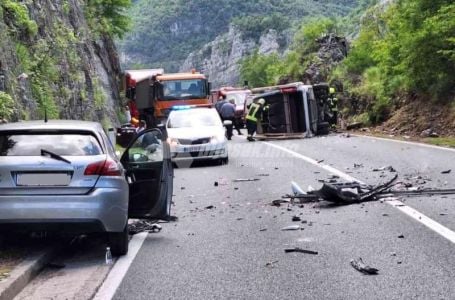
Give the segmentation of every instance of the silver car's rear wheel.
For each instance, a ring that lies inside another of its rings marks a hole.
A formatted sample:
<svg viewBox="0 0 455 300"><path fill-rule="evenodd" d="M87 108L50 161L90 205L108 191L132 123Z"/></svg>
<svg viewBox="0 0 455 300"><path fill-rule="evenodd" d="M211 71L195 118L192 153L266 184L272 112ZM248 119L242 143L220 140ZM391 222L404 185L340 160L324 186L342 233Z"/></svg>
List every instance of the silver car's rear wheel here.
<svg viewBox="0 0 455 300"><path fill-rule="evenodd" d="M128 223L123 231L124 232L109 232L108 235L108 240L111 251L113 255L119 256L127 254L128 250L129 239L128 230Z"/></svg>

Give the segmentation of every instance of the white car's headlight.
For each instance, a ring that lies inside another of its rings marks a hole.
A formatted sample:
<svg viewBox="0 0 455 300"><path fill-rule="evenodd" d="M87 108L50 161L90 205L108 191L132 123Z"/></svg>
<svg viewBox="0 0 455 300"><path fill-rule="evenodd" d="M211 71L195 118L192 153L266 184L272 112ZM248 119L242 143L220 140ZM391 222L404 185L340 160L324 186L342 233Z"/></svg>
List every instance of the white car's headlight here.
<svg viewBox="0 0 455 300"><path fill-rule="evenodd" d="M179 145L179 140L176 138L171 138L170 136L167 140L167 142L168 142L170 146L175 146Z"/></svg>
<svg viewBox="0 0 455 300"><path fill-rule="evenodd" d="M210 143L213 144L217 144L223 142L224 136L212 136L210 140Z"/></svg>

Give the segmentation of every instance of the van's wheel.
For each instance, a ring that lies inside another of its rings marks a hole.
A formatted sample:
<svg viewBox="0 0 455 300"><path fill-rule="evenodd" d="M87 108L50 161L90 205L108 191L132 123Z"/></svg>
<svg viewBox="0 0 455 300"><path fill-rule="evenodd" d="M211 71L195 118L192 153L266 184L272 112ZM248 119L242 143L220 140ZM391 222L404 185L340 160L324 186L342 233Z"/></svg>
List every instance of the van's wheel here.
<svg viewBox="0 0 455 300"><path fill-rule="evenodd" d="M128 250L129 241L128 228L128 223L123 231L124 232L109 232L108 235L108 242L111 249L111 253L116 256L121 256L127 254Z"/></svg>
<svg viewBox="0 0 455 300"><path fill-rule="evenodd" d="M327 122L322 122L317 125L317 135L325 135L329 134L330 124Z"/></svg>
<svg viewBox="0 0 455 300"><path fill-rule="evenodd" d="M225 158L221 158L219 161L220 165L227 165L229 161L229 158L227 157Z"/></svg>

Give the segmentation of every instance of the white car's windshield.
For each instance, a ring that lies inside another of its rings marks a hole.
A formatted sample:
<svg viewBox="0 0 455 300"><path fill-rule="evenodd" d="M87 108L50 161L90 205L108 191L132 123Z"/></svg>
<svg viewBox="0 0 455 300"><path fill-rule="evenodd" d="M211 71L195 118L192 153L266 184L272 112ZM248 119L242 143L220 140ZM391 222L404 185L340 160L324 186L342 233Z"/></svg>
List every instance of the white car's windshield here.
<svg viewBox="0 0 455 300"><path fill-rule="evenodd" d="M192 128L212 126L222 126L221 121L218 115L215 110L209 109L191 109L189 110L175 111L170 115L167 126L169 128Z"/></svg>

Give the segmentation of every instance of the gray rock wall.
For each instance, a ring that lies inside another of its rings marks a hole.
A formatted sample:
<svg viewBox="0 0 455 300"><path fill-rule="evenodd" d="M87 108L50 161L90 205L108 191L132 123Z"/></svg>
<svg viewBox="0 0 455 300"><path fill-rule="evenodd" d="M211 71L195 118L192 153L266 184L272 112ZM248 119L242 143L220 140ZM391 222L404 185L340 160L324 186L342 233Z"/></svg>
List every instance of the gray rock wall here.
<svg viewBox="0 0 455 300"><path fill-rule="evenodd" d="M90 29L83 11L85 0L36 0L34 1L11 1L25 4L30 20L36 24L36 32L27 32L14 15L13 11L0 2L0 56L1 68L6 75L5 86L7 91L15 100L15 111L9 121L43 118L45 107L52 118L90 120L102 122L106 126L119 123L116 111L120 100L118 86L120 69L115 45L109 37L93 33Z"/></svg>
<svg viewBox="0 0 455 300"><path fill-rule="evenodd" d="M241 59L251 54L257 49L260 54L282 53L283 49L286 49L285 45L280 45L279 41L284 40L287 44L290 39L288 33L279 33L274 30L270 30L261 36L258 42L250 39L244 39L240 31L232 25L227 33L217 37L214 41L204 46L201 50L191 53L182 65L179 71L188 71L194 68L209 76L209 79L212 83L214 88L229 85L236 85L240 84L240 63Z"/></svg>

